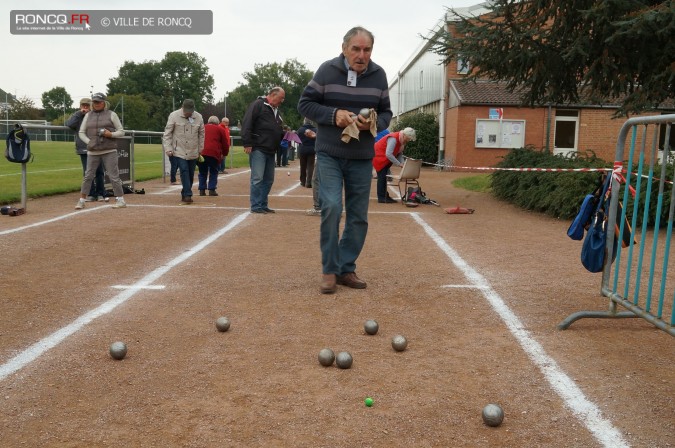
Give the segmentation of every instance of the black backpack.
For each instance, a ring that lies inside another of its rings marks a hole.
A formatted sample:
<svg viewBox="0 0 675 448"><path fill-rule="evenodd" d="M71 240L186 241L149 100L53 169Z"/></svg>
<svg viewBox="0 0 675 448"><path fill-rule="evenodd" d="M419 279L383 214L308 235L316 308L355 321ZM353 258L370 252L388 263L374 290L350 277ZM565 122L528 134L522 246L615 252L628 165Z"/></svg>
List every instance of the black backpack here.
<svg viewBox="0 0 675 448"><path fill-rule="evenodd" d="M30 150L30 140L28 135L20 124L15 124L14 128L8 135L6 139L7 143L5 155L8 161L15 163L27 163L28 161L32 161L33 157Z"/></svg>

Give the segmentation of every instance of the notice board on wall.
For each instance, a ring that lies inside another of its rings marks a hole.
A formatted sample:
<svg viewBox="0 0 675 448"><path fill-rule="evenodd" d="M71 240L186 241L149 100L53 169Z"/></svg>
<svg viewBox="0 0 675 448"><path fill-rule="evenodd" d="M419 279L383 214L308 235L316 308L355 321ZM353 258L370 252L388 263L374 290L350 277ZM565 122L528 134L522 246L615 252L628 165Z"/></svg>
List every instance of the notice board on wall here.
<svg viewBox="0 0 675 448"><path fill-rule="evenodd" d="M525 120L487 119L477 119L474 144L476 148L519 148L524 147L525 131Z"/></svg>

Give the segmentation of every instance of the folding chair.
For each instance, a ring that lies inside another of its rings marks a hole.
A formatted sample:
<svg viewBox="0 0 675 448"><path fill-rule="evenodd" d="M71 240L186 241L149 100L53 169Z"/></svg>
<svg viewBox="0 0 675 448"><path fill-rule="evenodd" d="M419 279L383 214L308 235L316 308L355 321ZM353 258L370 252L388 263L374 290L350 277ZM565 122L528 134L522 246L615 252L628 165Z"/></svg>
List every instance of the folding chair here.
<svg viewBox="0 0 675 448"><path fill-rule="evenodd" d="M418 179L420 175L422 163L422 160L418 159L407 158L404 162L403 166L399 175L391 175L393 181L398 183L399 193L403 203L405 201L405 197L407 194L408 186L415 186L419 188ZM405 184L402 190L401 188L401 184Z"/></svg>

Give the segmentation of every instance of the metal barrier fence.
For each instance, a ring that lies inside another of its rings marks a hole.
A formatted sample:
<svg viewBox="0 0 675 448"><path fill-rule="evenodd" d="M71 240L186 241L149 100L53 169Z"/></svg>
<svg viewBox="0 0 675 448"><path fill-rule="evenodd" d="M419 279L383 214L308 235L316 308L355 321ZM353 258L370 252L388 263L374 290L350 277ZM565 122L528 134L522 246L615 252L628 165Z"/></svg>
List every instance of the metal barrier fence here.
<svg viewBox="0 0 675 448"><path fill-rule="evenodd" d="M624 248L615 241L615 231L607 230L607 254L612 254L616 249L616 257L613 262L611 256L607 256L602 275L601 294L609 299L609 309L605 311L581 311L572 314L560 323L558 328L564 330L577 320L584 318L625 318L640 317L669 334L675 337L675 288L673 284L674 267L669 266L669 256L675 211L675 183L666 180L669 169L674 169L672 164L662 163L660 173L654 173L655 163L658 159L659 127L665 127L665 148L669 148L672 126L675 121L675 114L632 118L626 121L619 132L614 165L610 206L608 214L607 229L614 229L617 224L617 210L621 212L618 217L618 236L628 231L627 208L631 208L630 239L633 243ZM664 205L664 193L669 195L669 209L665 229L661 229L661 217ZM630 130L632 134L627 162L624 168L626 139ZM647 225L649 216L655 216L654 229L648 229ZM655 202L652 198L655 183L659 183ZM634 188L635 196L630 206L629 190ZM637 230L637 216L643 216L641 228ZM620 188L624 175L626 185L621 193ZM648 164L649 175L644 175L644 165ZM618 304L629 311L616 311ZM640 145L635 145L641 130ZM639 202L644 188L644 203ZM671 179L675 179L675 173L670 172ZM629 206L619 208L620 202ZM646 149L649 144L651 148L648 155ZM636 163L637 171L631 172Z"/></svg>

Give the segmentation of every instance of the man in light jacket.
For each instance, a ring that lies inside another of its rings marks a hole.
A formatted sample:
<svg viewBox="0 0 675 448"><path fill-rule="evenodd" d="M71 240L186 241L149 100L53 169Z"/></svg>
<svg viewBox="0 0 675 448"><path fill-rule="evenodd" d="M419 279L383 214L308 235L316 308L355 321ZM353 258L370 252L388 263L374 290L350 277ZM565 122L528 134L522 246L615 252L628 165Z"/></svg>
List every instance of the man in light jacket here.
<svg viewBox="0 0 675 448"><path fill-rule="evenodd" d="M181 108L171 113L168 118L163 137L163 146L166 154L177 158L182 185L181 198L183 203L192 203L192 187L197 160L204 148L205 134L204 123L201 114L195 111L195 104L193 99L185 99Z"/></svg>

